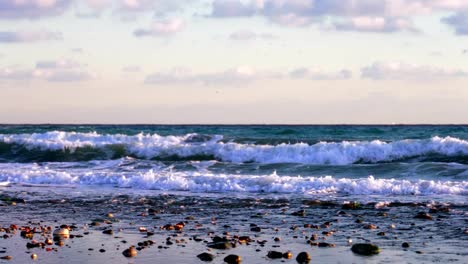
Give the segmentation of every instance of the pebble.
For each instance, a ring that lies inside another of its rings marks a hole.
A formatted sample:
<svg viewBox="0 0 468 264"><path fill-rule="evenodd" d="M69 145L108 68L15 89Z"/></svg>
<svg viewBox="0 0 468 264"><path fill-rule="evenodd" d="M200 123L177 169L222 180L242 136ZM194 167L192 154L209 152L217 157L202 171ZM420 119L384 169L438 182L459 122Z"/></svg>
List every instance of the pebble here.
<svg viewBox="0 0 468 264"><path fill-rule="evenodd" d="M295 216L305 216L306 214L305 210L298 210L300 211L293 212L292 215Z"/></svg>
<svg viewBox="0 0 468 264"><path fill-rule="evenodd" d="M352 252L353 252L360 255L369 255L378 254L380 251L379 247L373 244L361 243L357 244L354 244L351 248Z"/></svg>
<svg viewBox="0 0 468 264"><path fill-rule="evenodd" d="M224 262L228 263L229 264L236 264L241 262L241 258L240 256L231 254L232 255L229 255L224 258Z"/></svg>
<svg viewBox="0 0 468 264"><path fill-rule="evenodd" d="M406 242L403 242L402 245L403 248L407 248L410 247L410 244Z"/></svg>
<svg viewBox="0 0 468 264"><path fill-rule="evenodd" d="M38 258L38 255L34 253L33 254L32 253L30 257L32 257L30 258L34 260Z"/></svg>
<svg viewBox="0 0 468 264"><path fill-rule="evenodd" d="M276 251L269 251L267 255L268 258L274 259L278 259L283 257L283 253Z"/></svg>
<svg viewBox="0 0 468 264"><path fill-rule="evenodd" d="M69 229L67 228L58 228L60 229L56 229L53 233L54 237L62 237L66 238L69 237Z"/></svg>
<svg viewBox="0 0 468 264"><path fill-rule="evenodd" d="M208 243L207 246L211 248L224 250L232 248L232 244L228 242L210 242L212 243Z"/></svg>
<svg viewBox="0 0 468 264"><path fill-rule="evenodd" d="M324 242L320 242L319 244L318 242L318 247L334 247L337 245L333 244Z"/></svg>
<svg viewBox="0 0 468 264"><path fill-rule="evenodd" d="M0 259L7 260L11 260L12 258L12 256L6 255L8 256L4 256L0 257Z"/></svg>
<svg viewBox="0 0 468 264"><path fill-rule="evenodd" d="M137 251L134 246L131 246L131 247L127 249L122 252L123 255L128 258L137 256Z"/></svg>
<svg viewBox="0 0 468 264"><path fill-rule="evenodd" d="M286 259L291 259L293 257L292 253L288 251L288 252L283 253L283 256L282 257Z"/></svg>
<svg viewBox="0 0 468 264"><path fill-rule="evenodd" d="M204 252L206 253L202 253L196 256L202 261L213 261L214 259L214 255L209 253L208 253Z"/></svg>
<svg viewBox="0 0 468 264"><path fill-rule="evenodd" d="M433 218L430 214L423 212L419 212L414 218L418 219L427 220L433 220Z"/></svg>
<svg viewBox="0 0 468 264"><path fill-rule="evenodd" d="M256 227L252 227L250 230L250 231L255 232L261 232L261 228L257 226Z"/></svg>
<svg viewBox="0 0 468 264"><path fill-rule="evenodd" d="M302 252L297 255L296 260L297 262L302 264L307 263L309 263L311 259L310 255L306 252Z"/></svg>
<svg viewBox="0 0 468 264"><path fill-rule="evenodd" d="M105 230L101 233L111 235L113 234L113 230L109 229Z"/></svg>

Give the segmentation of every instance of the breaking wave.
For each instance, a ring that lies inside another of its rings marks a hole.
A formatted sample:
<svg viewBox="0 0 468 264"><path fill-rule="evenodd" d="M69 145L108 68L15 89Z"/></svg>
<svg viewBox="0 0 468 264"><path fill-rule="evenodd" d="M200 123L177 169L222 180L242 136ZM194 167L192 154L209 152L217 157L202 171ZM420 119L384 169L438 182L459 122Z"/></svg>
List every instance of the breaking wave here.
<svg viewBox="0 0 468 264"><path fill-rule="evenodd" d="M434 137L427 139L410 139L388 142L378 140L364 141L319 142L315 144L302 143L269 145L265 144L244 144L233 142L222 142L223 137L218 135L213 136L196 134L189 134L181 136L161 136L157 134L142 134L133 135L86 133L55 131L50 132L29 134L0 134L0 161L6 162L57 161L80 161L100 159L116 159L128 156L141 159L170 160L209 160L214 159L225 162L244 163L250 162L261 163L291 163L344 165L358 163L372 163L402 161L432 161L455 162L468 164L468 141L451 137Z"/></svg>
<svg viewBox="0 0 468 264"><path fill-rule="evenodd" d="M280 176L275 173L267 175L247 175L227 174L197 171L189 171L175 172L168 170L160 170L154 169L143 171L124 172L120 171L77 169L60 170L34 164L3 164L0 168L0 184L36 184L59 185L108 185L125 188L159 190L168 191L213 192L291 193L298 194L331 194L329 193L360 195L436 195L440 194L461 195L468 195L468 182L464 181L413 180L403 179L378 179L371 176L356 179L346 178L335 178L331 176L318 177Z"/></svg>

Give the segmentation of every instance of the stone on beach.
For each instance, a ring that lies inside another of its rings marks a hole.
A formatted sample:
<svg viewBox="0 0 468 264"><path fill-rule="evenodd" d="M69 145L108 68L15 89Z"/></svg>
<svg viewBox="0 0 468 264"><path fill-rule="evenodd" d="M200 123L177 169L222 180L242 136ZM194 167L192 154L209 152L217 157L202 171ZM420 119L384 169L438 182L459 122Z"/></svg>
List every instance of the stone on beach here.
<svg viewBox="0 0 468 264"><path fill-rule="evenodd" d="M70 234L69 233L69 229L67 228L58 228L60 229L56 229L53 233L54 237L68 238Z"/></svg>
<svg viewBox="0 0 468 264"><path fill-rule="evenodd" d="M276 251L269 251L267 255L268 258L275 259L281 258L283 257L283 253Z"/></svg>
<svg viewBox="0 0 468 264"><path fill-rule="evenodd" d="M298 263L303 264L309 263L311 259L310 255L306 252L302 252L297 255L296 260Z"/></svg>
<svg viewBox="0 0 468 264"><path fill-rule="evenodd" d="M131 246L131 247L123 251L122 253L125 257L129 258L137 256L137 251L134 246Z"/></svg>
<svg viewBox="0 0 468 264"><path fill-rule="evenodd" d="M209 253L203 252L205 253L202 253L196 256L202 261L213 261L214 259L214 255Z"/></svg>
<svg viewBox="0 0 468 264"><path fill-rule="evenodd" d="M231 254L232 255L229 255L224 258L224 262L228 263L229 264L236 264L241 262L241 258L240 256Z"/></svg>
<svg viewBox="0 0 468 264"><path fill-rule="evenodd" d="M414 218L418 219L429 220L433 220L433 218L430 214L423 212L419 212Z"/></svg>
<svg viewBox="0 0 468 264"><path fill-rule="evenodd" d="M352 252L353 252L360 255L372 255L377 254L380 252L380 248L377 245L365 243L361 243L357 244L354 244L351 248Z"/></svg>
<svg viewBox="0 0 468 264"><path fill-rule="evenodd" d="M212 243L208 243L207 246L211 248L224 250L232 248L232 244L228 242L210 242Z"/></svg>

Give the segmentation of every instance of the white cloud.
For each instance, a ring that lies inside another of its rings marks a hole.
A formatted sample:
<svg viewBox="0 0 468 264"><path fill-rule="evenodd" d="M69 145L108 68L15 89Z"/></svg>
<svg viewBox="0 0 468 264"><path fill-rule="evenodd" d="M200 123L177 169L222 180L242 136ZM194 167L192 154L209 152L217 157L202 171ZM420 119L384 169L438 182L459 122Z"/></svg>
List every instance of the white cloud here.
<svg viewBox="0 0 468 264"><path fill-rule="evenodd" d="M146 77L145 82L147 84L163 84L167 85L176 84L192 84L215 85L238 85L242 83L247 83L253 81L259 77L253 69L249 67L239 67L234 69L230 69L222 72L218 72L194 74L188 68L175 68L167 72L163 72L152 74Z"/></svg>
<svg viewBox="0 0 468 264"><path fill-rule="evenodd" d="M361 77L364 78L376 80L402 80L427 81L441 79L464 78L468 78L468 71L460 69L447 69L440 67L428 66L398 62L376 62L371 65L361 68Z"/></svg>
<svg viewBox="0 0 468 264"><path fill-rule="evenodd" d="M411 21L407 19L403 18L374 17L352 17L354 18L347 19L343 22L338 22L334 24L334 29L338 30L347 31L375 32L396 32L401 31L416 32L420 32L413 25Z"/></svg>
<svg viewBox="0 0 468 264"><path fill-rule="evenodd" d="M464 12L461 12L442 19L442 22L448 25L454 29L456 34L459 35L468 35L468 11Z"/></svg>
<svg viewBox="0 0 468 264"><path fill-rule="evenodd" d="M185 21L179 18L174 18L172 19L171 19L155 21L150 28L143 29L143 28L138 29L134 31L134 35L137 37L151 36L155 37L168 36L173 35L181 31L185 28Z"/></svg>
<svg viewBox="0 0 468 264"><path fill-rule="evenodd" d="M229 39L234 40L242 41L253 40L258 39L269 40L277 38L276 36L270 33L256 33L252 31L248 30L239 30L235 32L234 32L229 35Z"/></svg>
<svg viewBox="0 0 468 264"><path fill-rule="evenodd" d="M35 68L31 69L23 69L16 67L8 67L0 68L0 80L22 80L26 81L39 80L45 80L51 82L72 82L88 80L94 78L93 74L89 73L82 64L71 60L59 60L55 61L41 61L37 62Z"/></svg>
<svg viewBox="0 0 468 264"><path fill-rule="evenodd" d="M468 9L468 1L464 0L287 0L214 0L210 16L218 18L229 17L262 16L275 23L285 26L301 27L321 23L327 19L337 30L342 30L385 33L401 31L419 32L412 24L412 17L419 15L427 15L436 12L461 12ZM460 34L466 31L466 18L458 16L449 19L445 22L458 25L457 32Z"/></svg>
<svg viewBox="0 0 468 264"><path fill-rule="evenodd" d="M352 77L352 73L350 70L344 69L341 70L336 72L330 72L319 69L313 68L308 68L302 67L294 70L289 73L289 77L296 79L322 80L344 80L349 79Z"/></svg>
<svg viewBox="0 0 468 264"><path fill-rule="evenodd" d="M73 0L0 0L0 19L13 19L28 18L33 19L43 17L60 15L64 13L72 4Z"/></svg>
<svg viewBox="0 0 468 264"><path fill-rule="evenodd" d="M282 79L324 80L343 80L351 78L352 74L349 70L342 70L335 72L331 72L310 68L298 68L288 72L269 70L257 70L251 67L243 66L222 71L206 73L194 73L190 70L186 68L176 68L169 71L155 73L146 77L145 82L147 84L172 85L173 84L191 84L214 85L239 85L261 80Z"/></svg>
<svg viewBox="0 0 468 264"><path fill-rule="evenodd" d="M38 30L34 31L0 31L0 42L7 43L26 43L42 41L53 40L62 40L62 34L58 32L53 32L42 30Z"/></svg>

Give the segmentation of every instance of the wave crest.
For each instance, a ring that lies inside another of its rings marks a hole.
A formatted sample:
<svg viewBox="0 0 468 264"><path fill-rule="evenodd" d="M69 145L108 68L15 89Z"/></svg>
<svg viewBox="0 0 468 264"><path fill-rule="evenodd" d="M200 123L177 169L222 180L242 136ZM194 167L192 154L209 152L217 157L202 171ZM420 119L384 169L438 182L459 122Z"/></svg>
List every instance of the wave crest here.
<svg viewBox="0 0 468 264"><path fill-rule="evenodd" d="M34 157L40 157L41 161L106 159L111 159L129 156L145 159L190 159L194 160L213 159L228 162L243 163L247 162L266 163L294 163L344 165L356 163L368 163L389 162L416 158L425 161L442 161L468 163L468 141L451 137L434 137L429 139L415 140L409 139L391 142L386 142L378 140L367 141L320 142L312 145L304 143L269 145L243 144L232 142L221 142L223 137L218 135L212 136L193 134L189 134L182 136L161 136L157 134L117 135L106 134L54 131L44 133L0 135L0 141L5 145L0 147L0 156L7 160L19 159L23 158L27 161L35 161ZM45 155L41 153L34 155L34 151L52 152L56 155Z"/></svg>

